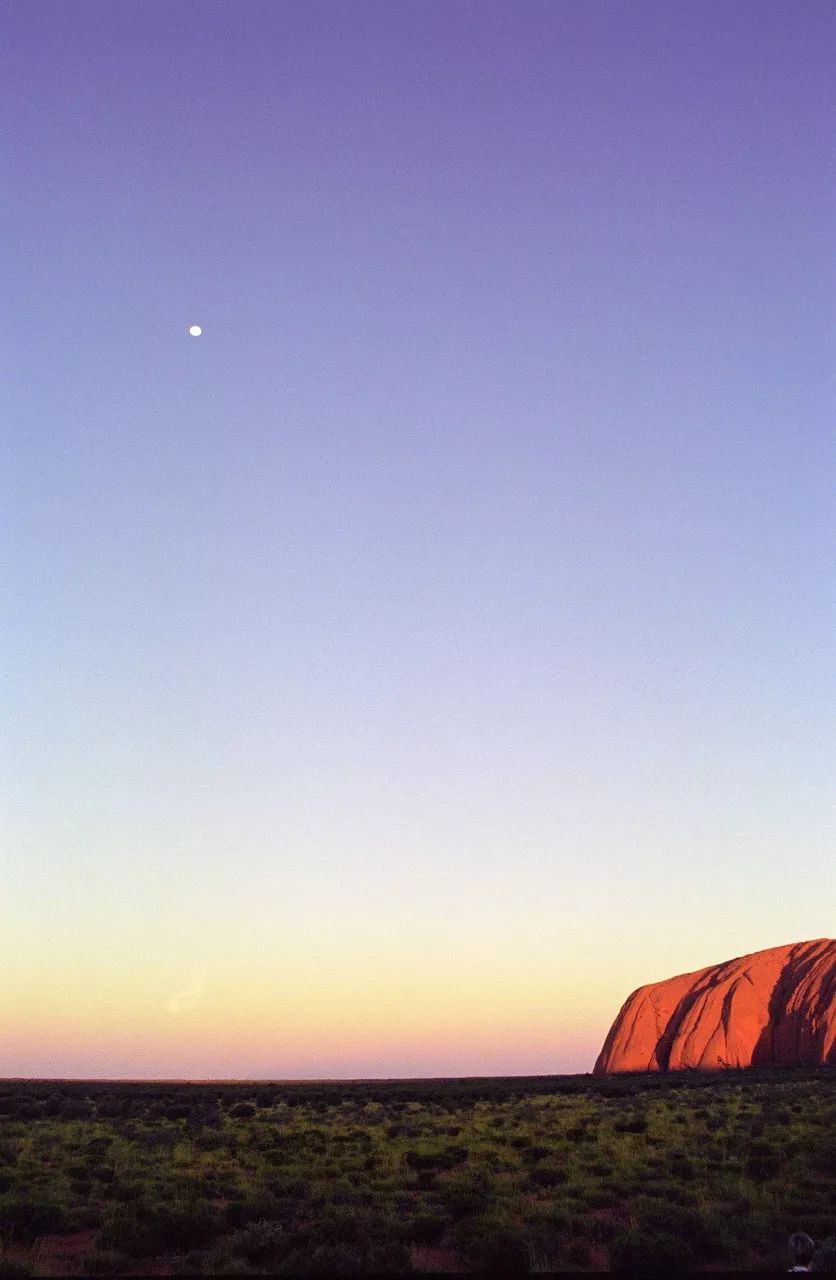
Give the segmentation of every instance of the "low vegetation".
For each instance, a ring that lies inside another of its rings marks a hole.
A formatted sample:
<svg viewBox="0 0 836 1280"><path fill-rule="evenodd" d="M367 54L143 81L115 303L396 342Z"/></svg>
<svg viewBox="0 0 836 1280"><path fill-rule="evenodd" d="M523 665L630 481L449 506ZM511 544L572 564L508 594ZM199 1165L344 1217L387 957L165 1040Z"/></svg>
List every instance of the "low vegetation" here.
<svg viewBox="0 0 836 1280"><path fill-rule="evenodd" d="M560 1077L274 1085L197 1085L0 1082L0 1279L31 1275L335 1273L473 1270L488 1274L571 1270L670 1275L683 1270L784 1266L787 1235L800 1229L821 1242L820 1257L835 1266L836 1206L836 1102L832 1070L803 1069L603 1078Z"/></svg>

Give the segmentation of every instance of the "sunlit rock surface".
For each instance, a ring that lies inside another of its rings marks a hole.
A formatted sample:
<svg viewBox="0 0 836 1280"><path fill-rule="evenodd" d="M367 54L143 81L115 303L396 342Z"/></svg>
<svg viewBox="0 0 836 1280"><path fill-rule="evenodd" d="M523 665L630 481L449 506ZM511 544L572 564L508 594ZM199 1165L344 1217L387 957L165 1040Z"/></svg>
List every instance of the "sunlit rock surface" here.
<svg viewBox="0 0 836 1280"><path fill-rule="evenodd" d="M594 1068L594 1074L629 1072L746 1067L756 1065L836 1065L836 940L820 939L768 949L639 988L627 999L610 1030Z"/></svg>

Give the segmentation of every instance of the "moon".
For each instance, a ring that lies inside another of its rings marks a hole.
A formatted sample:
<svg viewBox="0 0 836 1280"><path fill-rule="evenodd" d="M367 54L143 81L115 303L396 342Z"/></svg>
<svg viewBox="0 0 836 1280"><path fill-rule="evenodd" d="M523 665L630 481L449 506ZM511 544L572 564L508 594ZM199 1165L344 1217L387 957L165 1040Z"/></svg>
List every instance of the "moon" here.
<svg viewBox="0 0 836 1280"><path fill-rule="evenodd" d="M196 337L201 336L202 332L202 328L198 325L191 325L188 331L191 336Z"/></svg>

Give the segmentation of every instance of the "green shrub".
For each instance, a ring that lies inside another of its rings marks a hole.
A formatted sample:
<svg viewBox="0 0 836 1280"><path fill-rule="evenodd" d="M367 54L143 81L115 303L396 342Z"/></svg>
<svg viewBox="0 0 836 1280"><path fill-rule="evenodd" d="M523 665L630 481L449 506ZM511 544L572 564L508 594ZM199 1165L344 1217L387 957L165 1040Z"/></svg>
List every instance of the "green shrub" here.
<svg viewBox="0 0 836 1280"><path fill-rule="evenodd" d="M531 1146L532 1144L532 1140L530 1136L525 1134L511 1136L509 1144L513 1149L522 1150Z"/></svg>
<svg viewBox="0 0 836 1280"><path fill-rule="evenodd" d="M155 1241L147 1221L143 1217L140 1206L108 1205L104 1214L102 1228L98 1243L100 1250L112 1250L137 1258L146 1257L155 1251Z"/></svg>
<svg viewBox="0 0 836 1280"><path fill-rule="evenodd" d="M745 1168L750 1177L757 1181L766 1180L774 1176L780 1171L783 1160L783 1156L767 1140L756 1140L751 1142L746 1157Z"/></svg>
<svg viewBox="0 0 836 1280"><path fill-rule="evenodd" d="M219 1228L238 1229L249 1223L264 1220L275 1220L279 1215L277 1211L279 1203L275 1197L266 1193L259 1195L235 1195L226 1206L219 1224Z"/></svg>
<svg viewBox="0 0 836 1280"><path fill-rule="evenodd" d="M462 1251L473 1270L481 1274L494 1275L526 1274L530 1268L528 1239L522 1231L507 1221L487 1214L461 1221L454 1231L455 1246Z"/></svg>
<svg viewBox="0 0 836 1280"><path fill-rule="evenodd" d="M133 1203L142 1198L144 1191L144 1183L133 1181L127 1181L115 1184L110 1191L110 1195L113 1200L128 1203Z"/></svg>
<svg viewBox="0 0 836 1280"><path fill-rule="evenodd" d="M588 1268L591 1254L591 1248L588 1241L578 1238L573 1238L567 1242L563 1255L566 1262L574 1267Z"/></svg>
<svg viewBox="0 0 836 1280"><path fill-rule="evenodd" d="M440 1242L447 1227L447 1220L445 1216L429 1211L424 1211L416 1214L406 1220L401 1229L403 1240L408 1243L431 1246L436 1245Z"/></svg>
<svg viewBox="0 0 836 1280"><path fill-rule="evenodd" d="M649 1234L656 1232L669 1233L688 1242L698 1262L729 1260L736 1254L736 1241L729 1218L717 1210L701 1210L690 1206L640 1197L633 1205L633 1214L638 1229Z"/></svg>
<svg viewBox="0 0 836 1280"><path fill-rule="evenodd" d="M437 1190L438 1197L454 1219L461 1219L485 1209L494 1197L494 1188L488 1179L477 1173L464 1173L451 1177L443 1183L439 1183Z"/></svg>
<svg viewBox="0 0 836 1280"><path fill-rule="evenodd" d="M366 1269L366 1251L355 1246L339 1244L318 1245L312 1249L301 1249L287 1256L281 1266L278 1273L296 1275L320 1275L363 1274Z"/></svg>
<svg viewBox="0 0 836 1280"><path fill-rule="evenodd" d="M526 1217L526 1225L530 1232L545 1239L552 1239L571 1230L573 1223L573 1215L568 1206L563 1204L547 1203L539 1203L532 1205Z"/></svg>
<svg viewBox="0 0 836 1280"><path fill-rule="evenodd" d="M124 1254L114 1250L97 1250L83 1258L82 1269L85 1274L97 1276L105 1275L114 1275L131 1271L131 1260Z"/></svg>
<svg viewBox="0 0 836 1280"><path fill-rule="evenodd" d="M647 1132L648 1124L644 1118L638 1117L634 1117L621 1120L615 1122L613 1127L615 1132L619 1133L638 1134L643 1134Z"/></svg>
<svg viewBox="0 0 836 1280"><path fill-rule="evenodd" d="M88 1100L68 1099L60 1104L57 1114L62 1121L88 1120L93 1118L93 1106Z"/></svg>
<svg viewBox="0 0 836 1280"><path fill-rule="evenodd" d="M96 1134L87 1141L84 1146L85 1151L90 1155L99 1158L107 1152L113 1143L113 1137L109 1135Z"/></svg>
<svg viewBox="0 0 836 1280"><path fill-rule="evenodd" d="M413 1170L444 1170L451 1169L465 1162L468 1158L470 1153L468 1148L458 1145L449 1145L443 1148L430 1151L408 1150L404 1153L404 1159L407 1167Z"/></svg>
<svg viewBox="0 0 836 1280"><path fill-rule="evenodd" d="M607 1185L602 1187L593 1188L583 1196L583 1203L586 1208L597 1209L603 1209L612 1208L620 1204L622 1197Z"/></svg>
<svg viewBox="0 0 836 1280"><path fill-rule="evenodd" d="M659 1277L667 1280L691 1269L693 1262L693 1252L690 1242L665 1231L648 1231L635 1227L622 1232L614 1239L610 1253L611 1271L621 1274L638 1277Z"/></svg>
<svg viewBox="0 0 836 1280"><path fill-rule="evenodd" d="M529 1144L522 1150L520 1158L524 1164L529 1165L537 1163L553 1154L551 1148L538 1144Z"/></svg>
<svg viewBox="0 0 836 1280"><path fill-rule="evenodd" d="M284 1171L270 1175L269 1180L270 1193L275 1196L282 1197L302 1198L307 1194L308 1186L304 1178L290 1172Z"/></svg>
<svg viewBox="0 0 836 1280"><path fill-rule="evenodd" d="M229 1117L236 1119L252 1119L256 1114L256 1108L252 1103L241 1102L232 1106L229 1110Z"/></svg>
<svg viewBox="0 0 836 1280"><path fill-rule="evenodd" d="M35 1274L29 1265L17 1259L0 1254L0 1280L22 1280Z"/></svg>
<svg viewBox="0 0 836 1280"><path fill-rule="evenodd" d="M156 1208L149 1224L154 1242L160 1249L172 1249L178 1251L187 1251L204 1245L218 1234L219 1225L216 1216L206 1203L195 1203L187 1205L176 1205Z"/></svg>
<svg viewBox="0 0 836 1280"><path fill-rule="evenodd" d="M333 1205L319 1215L312 1228L316 1239L323 1244L354 1244L364 1246L387 1239L392 1232L392 1227L388 1219L375 1209Z"/></svg>
<svg viewBox="0 0 836 1280"><path fill-rule="evenodd" d="M817 1247L813 1256L813 1270L819 1272L836 1274L836 1235L829 1235Z"/></svg>
<svg viewBox="0 0 836 1280"><path fill-rule="evenodd" d="M67 1221L67 1216L63 1208L56 1202L32 1196L26 1196L22 1193L8 1194L0 1199L0 1236L29 1243L41 1235L52 1233L58 1233L64 1229Z"/></svg>
<svg viewBox="0 0 836 1280"><path fill-rule="evenodd" d="M366 1274L373 1274L402 1273L410 1270L410 1256L408 1250L399 1241L384 1241L372 1245L366 1252L364 1260L364 1269Z"/></svg>
<svg viewBox="0 0 836 1280"><path fill-rule="evenodd" d="M530 1171L525 1180L526 1186L533 1189L550 1188L566 1182L568 1176L564 1170L554 1163L538 1165Z"/></svg>
<svg viewBox="0 0 836 1280"><path fill-rule="evenodd" d="M267 1220L250 1223L234 1233L228 1243L228 1249L234 1257L240 1257L252 1262L264 1261L280 1253L286 1245L286 1233L281 1223Z"/></svg>
<svg viewBox="0 0 836 1280"><path fill-rule="evenodd" d="M671 1175L681 1181L691 1181L695 1179L697 1175L697 1167L693 1159L683 1152L679 1151L671 1153L669 1165Z"/></svg>

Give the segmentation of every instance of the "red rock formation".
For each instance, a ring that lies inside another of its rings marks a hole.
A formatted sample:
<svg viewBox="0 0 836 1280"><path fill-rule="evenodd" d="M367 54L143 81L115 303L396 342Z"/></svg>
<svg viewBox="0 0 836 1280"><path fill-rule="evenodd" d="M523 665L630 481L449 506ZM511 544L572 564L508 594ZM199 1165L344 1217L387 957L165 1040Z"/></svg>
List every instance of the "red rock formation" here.
<svg viewBox="0 0 836 1280"><path fill-rule="evenodd" d="M765 950L637 989L626 1001L609 1032L594 1068L594 1073L661 1071L689 1068L710 1069L759 1065L836 1065L836 940L820 939Z"/></svg>

